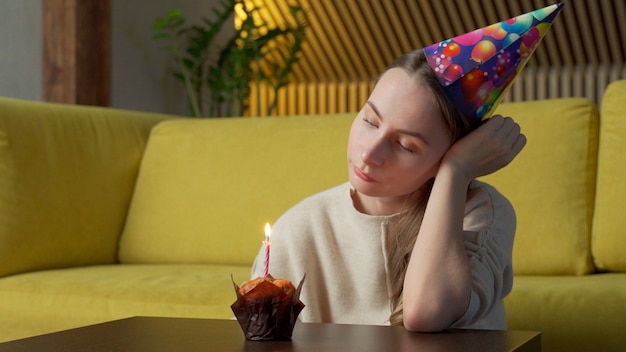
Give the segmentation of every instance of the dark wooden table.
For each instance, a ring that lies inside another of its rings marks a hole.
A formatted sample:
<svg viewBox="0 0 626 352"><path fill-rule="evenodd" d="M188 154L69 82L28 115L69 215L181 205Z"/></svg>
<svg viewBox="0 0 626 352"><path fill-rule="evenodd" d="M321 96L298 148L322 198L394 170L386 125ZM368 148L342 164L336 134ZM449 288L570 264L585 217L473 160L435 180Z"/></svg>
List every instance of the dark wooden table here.
<svg viewBox="0 0 626 352"><path fill-rule="evenodd" d="M237 321L178 318L135 317L8 342L0 343L0 352L10 352L23 351L33 352L44 351L49 352L100 351L165 352L174 351L178 352L211 351L227 352L236 351L311 351L320 352L414 351L426 352L471 351L489 352L518 351L541 351L541 338L539 332L513 331L454 330L431 334L413 333L408 332L402 327L300 323L296 325L291 341L246 341Z"/></svg>

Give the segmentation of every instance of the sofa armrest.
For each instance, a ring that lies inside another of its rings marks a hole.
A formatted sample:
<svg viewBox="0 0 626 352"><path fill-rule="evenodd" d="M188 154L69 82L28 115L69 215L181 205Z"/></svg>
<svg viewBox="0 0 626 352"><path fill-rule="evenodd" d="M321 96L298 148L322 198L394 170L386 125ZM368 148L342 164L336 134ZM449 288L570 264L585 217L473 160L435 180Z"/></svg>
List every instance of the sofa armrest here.
<svg viewBox="0 0 626 352"><path fill-rule="evenodd" d="M139 163L151 127L168 116L130 112L106 108L65 105L0 98L0 277L34 270L115 262L117 245L134 185Z"/></svg>

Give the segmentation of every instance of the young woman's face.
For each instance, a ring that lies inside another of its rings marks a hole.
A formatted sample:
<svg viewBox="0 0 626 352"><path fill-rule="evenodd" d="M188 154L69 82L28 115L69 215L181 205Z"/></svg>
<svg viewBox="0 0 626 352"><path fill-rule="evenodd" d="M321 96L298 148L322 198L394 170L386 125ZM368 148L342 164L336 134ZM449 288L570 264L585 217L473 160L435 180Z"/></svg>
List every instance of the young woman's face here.
<svg viewBox="0 0 626 352"><path fill-rule="evenodd" d="M348 156L349 178L352 185L362 196L382 198L404 204L406 197L419 188L431 178L435 176L442 158L451 143L441 115L437 107L434 95L411 77L403 68L393 68L384 73L375 87L368 100L353 122L350 132L347 151Z"/></svg>

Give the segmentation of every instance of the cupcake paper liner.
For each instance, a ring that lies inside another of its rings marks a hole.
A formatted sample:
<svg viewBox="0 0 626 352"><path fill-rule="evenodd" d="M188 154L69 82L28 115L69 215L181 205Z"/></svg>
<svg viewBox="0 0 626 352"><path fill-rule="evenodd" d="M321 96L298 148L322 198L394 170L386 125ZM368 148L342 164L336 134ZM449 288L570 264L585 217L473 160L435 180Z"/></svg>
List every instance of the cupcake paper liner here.
<svg viewBox="0 0 626 352"><path fill-rule="evenodd" d="M268 281L263 281L250 291L243 295L240 292L239 287L231 277L237 297L237 300L230 306L235 315L247 340L258 341L283 340L290 340L292 335L293 330L299 314L305 306L299 299L300 294L305 278L303 277L297 287L296 291L292 297L288 295L279 287ZM272 275L267 276L273 280Z"/></svg>

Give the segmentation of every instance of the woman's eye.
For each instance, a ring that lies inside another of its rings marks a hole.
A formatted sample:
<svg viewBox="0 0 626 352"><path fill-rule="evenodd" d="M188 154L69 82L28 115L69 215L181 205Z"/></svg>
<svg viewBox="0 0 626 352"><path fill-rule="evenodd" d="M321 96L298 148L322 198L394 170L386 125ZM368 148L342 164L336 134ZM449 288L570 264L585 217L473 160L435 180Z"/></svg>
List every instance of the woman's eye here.
<svg viewBox="0 0 626 352"><path fill-rule="evenodd" d="M365 123L373 127L378 127L366 117L364 117L363 120Z"/></svg>
<svg viewBox="0 0 626 352"><path fill-rule="evenodd" d="M408 147L407 147L401 143L399 141L398 144L403 150L408 152L412 154L416 152L412 149Z"/></svg>

